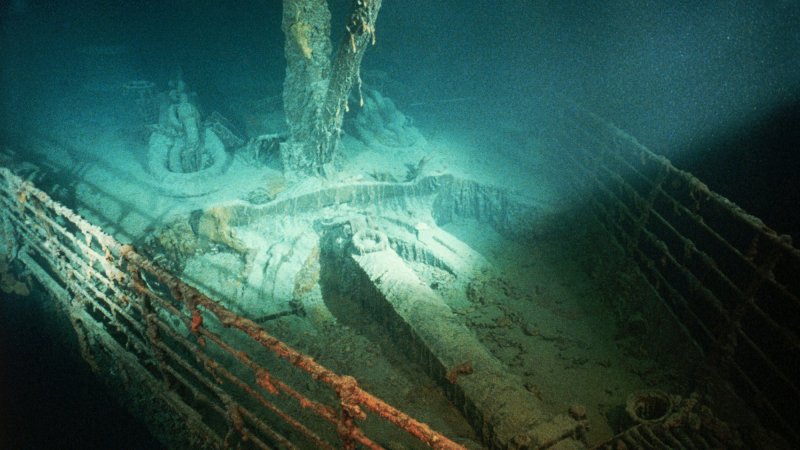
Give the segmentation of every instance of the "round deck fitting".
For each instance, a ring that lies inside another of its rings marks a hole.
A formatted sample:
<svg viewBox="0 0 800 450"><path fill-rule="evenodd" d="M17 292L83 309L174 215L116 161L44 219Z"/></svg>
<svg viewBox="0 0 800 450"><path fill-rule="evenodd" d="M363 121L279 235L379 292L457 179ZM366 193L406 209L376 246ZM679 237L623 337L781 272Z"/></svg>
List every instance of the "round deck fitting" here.
<svg viewBox="0 0 800 450"><path fill-rule="evenodd" d="M384 250L388 247L388 237L384 232L374 229L361 229L353 235L352 240L355 251L362 255L368 253Z"/></svg>
<svg viewBox="0 0 800 450"><path fill-rule="evenodd" d="M664 420L671 412L673 408L673 404L669 395L659 390L644 390L632 393L628 398L626 405L626 411L632 420L637 423L655 423Z"/></svg>

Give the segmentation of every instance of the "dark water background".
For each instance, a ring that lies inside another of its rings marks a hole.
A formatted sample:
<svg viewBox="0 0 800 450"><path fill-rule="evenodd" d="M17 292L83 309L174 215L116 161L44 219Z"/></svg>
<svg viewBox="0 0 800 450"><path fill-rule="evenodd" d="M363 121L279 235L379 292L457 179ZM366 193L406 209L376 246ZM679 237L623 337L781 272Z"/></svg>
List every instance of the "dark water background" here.
<svg viewBox="0 0 800 450"><path fill-rule="evenodd" d="M66 327L65 319L56 320L51 299L32 296L22 298L0 293L0 388L0 449L158 449L162 448L141 423L118 405L115 400L97 380L80 357L73 334Z"/></svg>

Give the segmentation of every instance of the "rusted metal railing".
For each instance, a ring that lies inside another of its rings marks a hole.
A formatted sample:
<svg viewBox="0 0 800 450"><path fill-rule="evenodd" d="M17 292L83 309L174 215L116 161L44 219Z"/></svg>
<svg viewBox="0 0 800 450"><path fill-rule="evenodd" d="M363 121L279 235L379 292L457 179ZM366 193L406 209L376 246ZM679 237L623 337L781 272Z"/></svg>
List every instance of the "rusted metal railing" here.
<svg viewBox="0 0 800 450"><path fill-rule="evenodd" d="M236 314L153 263L129 245L124 245L6 168L0 167L0 195L2 234L9 255L22 261L43 285L60 300L78 334L84 358L98 371L104 370L99 361L108 353L117 364L136 365L134 369L164 402L186 417L187 432L210 448L237 446L260 448L382 448L377 437L369 438L365 420L371 415L393 430L402 430L416 441L438 449L464 448L361 388L353 377L337 374L276 338L250 319Z"/></svg>
<svg viewBox="0 0 800 450"><path fill-rule="evenodd" d="M694 176L673 166L666 158L653 153L626 133L595 115L571 104L555 115L558 125L555 137L566 155L573 163L578 186L602 225L637 265L660 300L679 320L705 355L706 363L721 372L764 419L765 424L780 430L799 443L796 405L800 398L800 366L796 363L800 353L800 339L794 330L800 313L800 250L794 247L789 236L781 235L722 196L714 192Z"/></svg>

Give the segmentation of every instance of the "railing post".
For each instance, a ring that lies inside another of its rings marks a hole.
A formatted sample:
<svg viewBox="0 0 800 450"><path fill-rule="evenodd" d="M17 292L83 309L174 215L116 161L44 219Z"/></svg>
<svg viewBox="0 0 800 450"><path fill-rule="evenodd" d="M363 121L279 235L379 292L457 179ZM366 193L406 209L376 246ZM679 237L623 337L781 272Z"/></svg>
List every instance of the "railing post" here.
<svg viewBox="0 0 800 450"><path fill-rule="evenodd" d="M362 420L366 419L366 415L360 408L357 394L358 386L356 379L350 376L340 376L333 384L336 393L340 400L340 418L336 428L342 442L342 447L347 450L354 450L356 445L355 439L353 437L356 426L355 420Z"/></svg>

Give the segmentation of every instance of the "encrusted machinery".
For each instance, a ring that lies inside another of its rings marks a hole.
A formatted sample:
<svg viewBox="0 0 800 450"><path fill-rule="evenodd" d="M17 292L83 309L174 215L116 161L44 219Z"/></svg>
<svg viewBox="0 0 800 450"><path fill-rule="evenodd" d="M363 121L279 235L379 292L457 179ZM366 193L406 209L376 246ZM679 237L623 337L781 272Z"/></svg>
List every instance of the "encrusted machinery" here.
<svg viewBox="0 0 800 450"><path fill-rule="evenodd" d="M214 208L217 217L223 217L227 230L259 230L259 236L273 236L272 240L245 250L195 256L183 255L173 259L205 262L192 264L206 268L205 274L217 272L213 268L223 266L232 253L244 255L242 285L221 294L227 300L238 296L237 307L246 309L246 315L266 320L284 316L288 306L296 310L299 303L311 323L334 310L348 310L340 315L337 327L345 327L346 316L359 310L384 328L385 334L400 347L401 356L423 368L490 448L544 448L568 442L580 447L585 418L565 411L550 412L522 380L484 346L453 309L458 300L464 302L469 281L490 270L488 262L468 246L436 225L450 222L456 216L473 218L500 232L521 235L527 233L538 212L507 191L449 175L433 175L410 182L361 181L338 184L261 204L237 201ZM416 265L434 268L450 277L445 295L411 268ZM461 300L452 298L450 290L460 292ZM201 286L207 289L219 288L215 282ZM247 298L258 298L259 302L247 302ZM272 249L267 256L259 252ZM319 290L312 288L318 279ZM295 305L286 305L291 298Z"/></svg>

